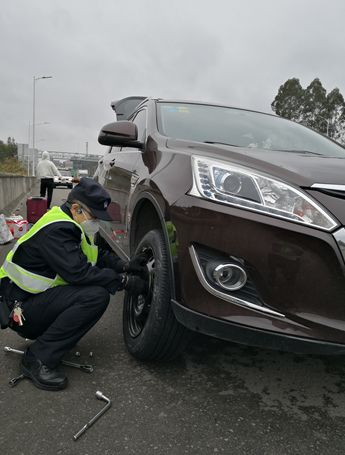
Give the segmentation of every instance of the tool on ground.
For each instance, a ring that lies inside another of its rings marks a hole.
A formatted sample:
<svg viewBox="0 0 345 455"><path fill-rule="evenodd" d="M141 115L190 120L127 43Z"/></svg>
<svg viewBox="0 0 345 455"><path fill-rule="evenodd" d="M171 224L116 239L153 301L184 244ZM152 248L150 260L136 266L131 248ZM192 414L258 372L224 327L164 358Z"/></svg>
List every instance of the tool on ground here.
<svg viewBox="0 0 345 455"><path fill-rule="evenodd" d="M23 373L18 376L13 378L9 381L10 388L11 387L13 387L18 384L17 383L23 379L25 379L25 375Z"/></svg>
<svg viewBox="0 0 345 455"><path fill-rule="evenodd" d="M68 361L64 360L60 361L63 365L72 367L77 368L87 373L92 373L94 369L92 365L86 364L81 364Z"/></svg>
<svg viewBox="0 0 345 455"><path fill-rule="evenodd" d="M94 369L92 365L75 363L69 361L63 360L62 359L61 364L72 367L77 368L87 373L92 373ZM14 353L22 355L24 354L24 351L15 349L5 345L4 350L6 352Z"/></svg>
<svg viewBox="0 0 345 455"><path fill-rule="evenodd" d="M90 426L94 424L97 419L107 411L111 406L111 400L105 396L103 394L101 391L96 391L96 397L97 399L105 401L107 403L101 411L97 414L72 437L76 441Z"/></svg>

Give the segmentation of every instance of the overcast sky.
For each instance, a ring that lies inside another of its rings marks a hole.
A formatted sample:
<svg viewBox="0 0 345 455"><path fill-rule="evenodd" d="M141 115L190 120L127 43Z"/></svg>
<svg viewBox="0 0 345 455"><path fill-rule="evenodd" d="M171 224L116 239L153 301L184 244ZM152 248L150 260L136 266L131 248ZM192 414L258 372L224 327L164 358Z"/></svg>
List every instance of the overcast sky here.
<svg viewBox="0 0 345 455"><path fill-rule="evenodd" d="M298 77L304 88L317 76L328 92L337 86L345 97L345 0L339 0L76 0L1 0L0 6L0 139L5 140L12 135L17 142L27 143L29 138L29 123L32 123L33 77L50 76L54 78L36 81L36 147L41 149L77 152L84 152L88 141L90 153L104 153L104 148L97 143L98 132L103 125L112 121L114 117L110 101L132 95L140 95L211 101L270 112L270 106L281 84L291 77Z"/></svg>

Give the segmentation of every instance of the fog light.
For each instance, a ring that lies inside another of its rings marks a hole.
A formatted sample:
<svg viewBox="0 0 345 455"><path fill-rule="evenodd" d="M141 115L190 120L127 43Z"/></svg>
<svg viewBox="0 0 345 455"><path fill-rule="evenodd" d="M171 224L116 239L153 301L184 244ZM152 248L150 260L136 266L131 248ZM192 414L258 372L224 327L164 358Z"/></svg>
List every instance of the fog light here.
<svg viewBox="0 0 345 455"><path fill-rule="evenodd" d="M220 287L229 291L235 291L241 289L246 283L247 279L247 275L244 269L240 265L233 263L228 263L224 264L217 262L209 262L206 266L206 273L209 279Z"/></svg>

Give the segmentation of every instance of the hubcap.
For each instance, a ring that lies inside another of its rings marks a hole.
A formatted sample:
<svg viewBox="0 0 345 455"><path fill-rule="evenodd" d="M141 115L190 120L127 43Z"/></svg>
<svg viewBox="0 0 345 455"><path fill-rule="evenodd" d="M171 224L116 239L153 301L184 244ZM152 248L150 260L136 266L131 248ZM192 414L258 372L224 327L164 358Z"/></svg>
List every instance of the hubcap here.
<svg viewBox="0 0 345 455"><path fill-rule="evenodd" d="M148 263L147 266L149 274L149 283L147 295L141 295L134 297L127 295L127 320L130 336L133 338L138 337L144 328L148 318L150 310L155 278L155 260L153 251L151 247L146 247L136 254L144 253L148 259Z"/></svg>

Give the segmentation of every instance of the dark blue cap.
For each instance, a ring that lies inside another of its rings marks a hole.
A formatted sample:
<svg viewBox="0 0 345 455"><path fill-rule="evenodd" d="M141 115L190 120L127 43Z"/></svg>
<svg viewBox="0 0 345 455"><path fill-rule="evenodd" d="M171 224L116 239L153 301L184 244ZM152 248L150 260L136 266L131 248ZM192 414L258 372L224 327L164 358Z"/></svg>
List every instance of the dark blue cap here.
<svg viewBox="0 0 345 455"><path fill-rule="evenodd" d="M112 221L113 219L109 211L110 207L111 199L108 193L101 185L91 178L82 178L79 183L72 189L68 196L68 202L79 201L84 204L90 211L92 215L96 218L101 220Z"/></svg>

